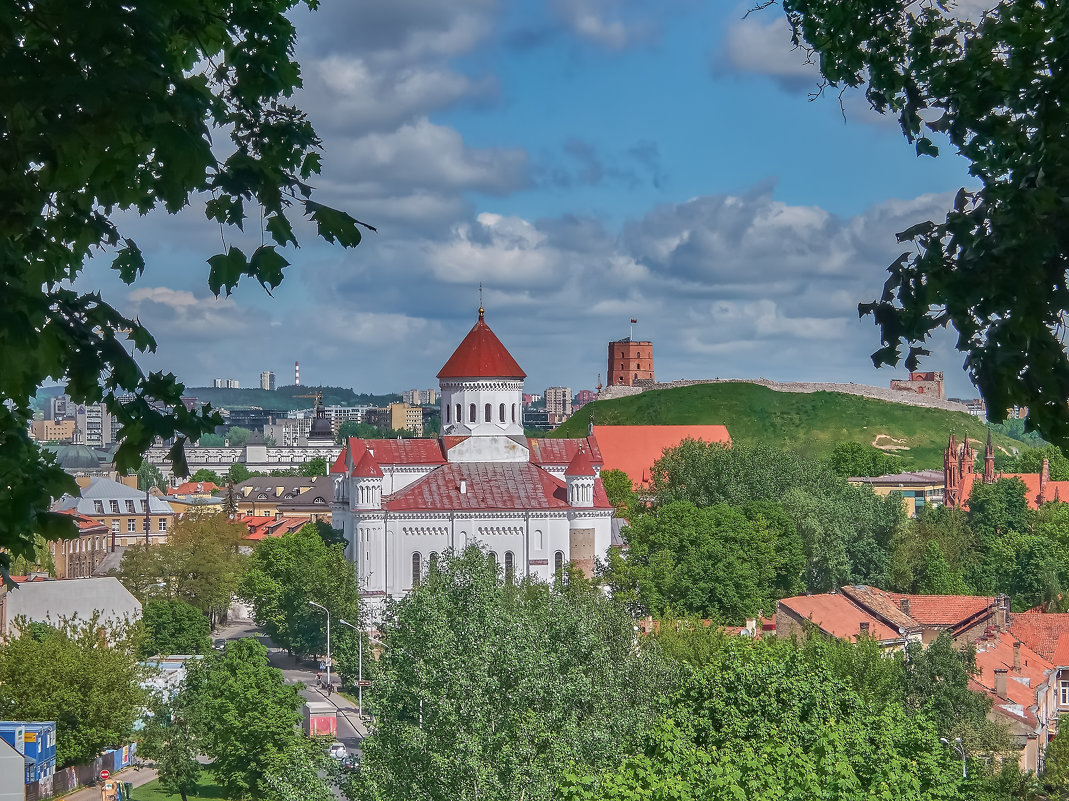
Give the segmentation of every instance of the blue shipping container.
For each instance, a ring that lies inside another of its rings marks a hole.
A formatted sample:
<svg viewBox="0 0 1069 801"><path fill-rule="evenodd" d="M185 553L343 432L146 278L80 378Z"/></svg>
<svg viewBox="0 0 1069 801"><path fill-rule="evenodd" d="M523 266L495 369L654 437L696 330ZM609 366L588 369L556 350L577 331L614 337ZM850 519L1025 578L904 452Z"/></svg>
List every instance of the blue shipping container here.
<svg viewBox="0 0 1069 801"><path fill-rule="evenodd" d="M26 773L25 780L28 785L50 777L54 774L56 765L56 731L55 722L0 721L0 738L24 755L26 762Z"/></svg>

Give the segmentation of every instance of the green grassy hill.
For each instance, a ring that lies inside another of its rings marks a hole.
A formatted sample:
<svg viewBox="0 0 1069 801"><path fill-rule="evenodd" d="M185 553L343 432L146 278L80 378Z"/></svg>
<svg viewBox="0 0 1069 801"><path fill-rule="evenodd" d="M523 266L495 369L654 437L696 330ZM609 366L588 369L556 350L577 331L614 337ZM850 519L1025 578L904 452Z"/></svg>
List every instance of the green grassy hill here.
<svg viewBox="0 0 1069 801"><path fill-rule="evenodd" d="M942 469L944 452L950 431L961 439L963 434L980 443L987 441L987 423L968 414L900 404L835 392L797 393L778 392L759 385L743 383L716 383L653 391L614 400L598 401L585 406L555 432L555 436L584 436L592 413L597 424L611 425L688 424L725 424L734 441L757 442L791 450L812 458L826 458L837 443L852 442L880 446L887 452L901 456L903 469ZM995 447L1009 453L1027 446L999 433L992 434Z"/></svg>

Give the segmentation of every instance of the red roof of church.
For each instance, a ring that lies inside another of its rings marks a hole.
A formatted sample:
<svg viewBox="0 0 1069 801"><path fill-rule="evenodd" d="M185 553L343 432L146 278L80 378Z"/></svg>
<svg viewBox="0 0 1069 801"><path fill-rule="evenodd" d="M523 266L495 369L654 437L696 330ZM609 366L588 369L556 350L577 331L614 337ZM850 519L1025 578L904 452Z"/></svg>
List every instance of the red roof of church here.
<svg viewBox="0 0 1069 801"><path fill-rule="evenodd" d="M443 464L447 461L442 452L441 445L437 439L417 438L404 438L402 439L376 439L360 440L364 450L371 451L376 462L380 464ZM355 463L358 450L353 450Z"/></svg>
<svg viewBox="0 0 1069 801"><path fill-rule="evenodd" d="M353 468L352 475L358 477L382 477L383 473L375 459L369 451L365 451L359 461Z"/></svg>
<svg viewBox="0 0 1069 801"><path fill-rule="evenodd" d="M576 453L566 469L565 475L570 476L597 476L598 474L590 455L584 448L580 448Z"/></svg>
<svg viewBox="0 0 1069 801"><path fill-rule="evenodd" d="M586 450L595 464L600 465L603 461L602 454L596 438L589 437L585 438L531 438L527 439L531 462L542 466L551 465L568 465L581 448Z"/></svg>
<svg viewBox="0 0 1069 801"><path fill-rule="evenodd" d="M477 463L451 463L437 469L421 479L396 493L384 502L384 508L390 511L440 511L461 510L484 511L539 509L569 509L566 484L544 470L530 463ZM593 508L612 509L600 480L595 482ZM460 492L462 480L465 492Z"/></svg>
<svg viewBox="0 0 1069 801"><path fill-rule="evenodd" d="M1040 473L1021 474L1007 473L997 473L995 479L1017 479L1024 483L1026 488L1025 499L1032 510L1039 509ZM1044 502L1050 502L1056 500L1069 503L1069 481L1060 481L1048 480L1046 487ZM968 501L975 483L982 480L982 475L974 474L963 476L962 493L963 508L968 508Z"/></svg>
<svg viewBox="0 0 1069 801"><path fill-rule="evenodd" d="M652 465L662 456L665 449L678 446L685 439L701 440L707 443L721 443L730 446L732 438L724 425L657 425L633 426L593 425L593 436L597 441L604 461L603 470L615 469L625 472L638 488L647 486L651 480Z"/></svg>
<svg viewBox="0 0 1069 801"><path fill-rule="evenodd" d="M343 448L339 455L329 470L329 474L342 473L346 472L346 462L348 450L347 446Z"/></svg>
<svg viewBox="0 0 1069 801"><path fill-rule="evenodd" d="M483 318L484 312L480 308L478 320L437 375L438 379L449 378L504 378L523 379L527 376L509 352L485 322Z"/></svg>

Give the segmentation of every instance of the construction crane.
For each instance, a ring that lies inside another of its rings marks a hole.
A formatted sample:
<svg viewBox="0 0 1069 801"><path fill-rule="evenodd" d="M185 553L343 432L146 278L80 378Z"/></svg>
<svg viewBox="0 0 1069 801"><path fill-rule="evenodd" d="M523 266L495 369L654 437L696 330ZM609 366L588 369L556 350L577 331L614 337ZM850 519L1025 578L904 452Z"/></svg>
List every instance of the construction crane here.
<svg viewBox="0 0 1069 801"><path fill-rule="evenodd" d="M321 392L317 392L309 394L291 396L295 398L309 398L314 399L314 412L317 417L321 416L322 410L321 402L323 395Z"/></svg>

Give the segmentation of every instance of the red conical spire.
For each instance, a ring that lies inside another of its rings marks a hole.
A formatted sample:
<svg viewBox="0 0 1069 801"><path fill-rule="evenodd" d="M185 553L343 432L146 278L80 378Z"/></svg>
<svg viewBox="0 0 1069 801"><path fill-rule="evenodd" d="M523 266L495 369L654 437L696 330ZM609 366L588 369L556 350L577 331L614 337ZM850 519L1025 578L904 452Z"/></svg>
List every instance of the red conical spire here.
<svg viewBox="0 0 1069 801"><path fill-rule="evenodd" d="M589 453L581 446L570 462L565 472L565 476L597 476L597 472Z"/></svg>
<svg viewBox="0 0 1069 801"><path fill-rule="evenodd" d="M437 375L438 379L475 378L494 378L525 379L526 374L484 320L484 309L480 307L478 320Z"/></svg>

